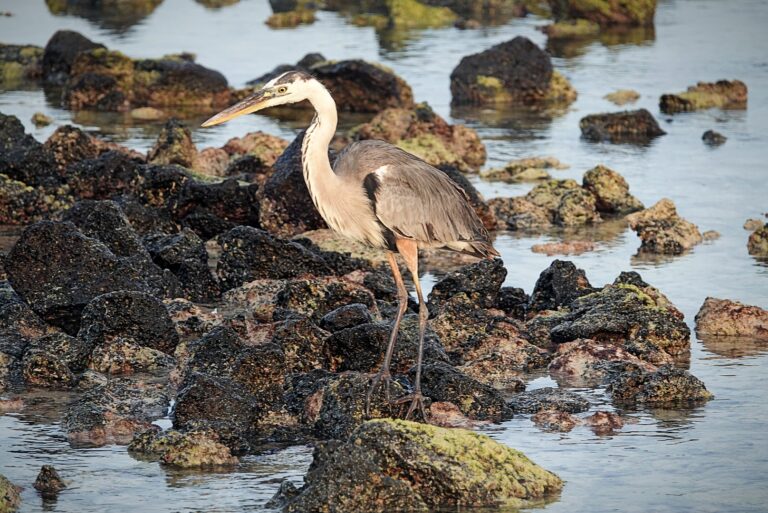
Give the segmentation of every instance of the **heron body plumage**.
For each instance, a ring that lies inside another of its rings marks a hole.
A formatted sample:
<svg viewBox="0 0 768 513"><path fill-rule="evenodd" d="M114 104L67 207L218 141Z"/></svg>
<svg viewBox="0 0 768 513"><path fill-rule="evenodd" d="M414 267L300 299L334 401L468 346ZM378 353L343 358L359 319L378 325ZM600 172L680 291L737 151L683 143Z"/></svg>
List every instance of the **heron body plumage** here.
<svg viewBox="0 0 768 513"><path fill-rule="evenodd" d="M212 117L202 125L210 126L266 107L308 100L315 109L315 116L306 131L302 143L302 169L304 180L315 207L331 229L351 239L372 247L389 250L388 258L398 290L399 307L381 369L374 377L366 399L366 406L370 403L371 395L380 383L384 383L389 398L390 363L401 319L407 307L407 292L393 254L400 253L412 276L419 302L419 347L413 393L406 398L411 403L406 418L418 409L426 419L420 383L424 337L428 313L418 277L418 251L422 248L443 247L482 258L491 258L499 255L464 191L444 173L415 156L387 142L374 140L354 142L342 150L331 165L327 151L337 128L337 109L331 93L318 81L303 71L291 71L278 76L248 98Z"/></svg>

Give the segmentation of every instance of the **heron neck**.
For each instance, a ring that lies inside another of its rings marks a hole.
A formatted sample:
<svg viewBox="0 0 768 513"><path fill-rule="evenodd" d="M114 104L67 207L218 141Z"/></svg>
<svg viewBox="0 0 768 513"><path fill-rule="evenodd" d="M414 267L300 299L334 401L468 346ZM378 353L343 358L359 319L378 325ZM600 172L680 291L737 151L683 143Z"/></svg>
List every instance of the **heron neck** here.
<svg viewBox="0 0 768 513"><path fill-rule="evenodd" d="M337 115L336 104L328 91L317 81L312 93L308 98L317 113L305 133L302 145L302 163L304 178L314 203L318 207L318 198L328 194L332 193L338 179L332 169L328 156L329 145L335 133L337 125Z"/></svg>

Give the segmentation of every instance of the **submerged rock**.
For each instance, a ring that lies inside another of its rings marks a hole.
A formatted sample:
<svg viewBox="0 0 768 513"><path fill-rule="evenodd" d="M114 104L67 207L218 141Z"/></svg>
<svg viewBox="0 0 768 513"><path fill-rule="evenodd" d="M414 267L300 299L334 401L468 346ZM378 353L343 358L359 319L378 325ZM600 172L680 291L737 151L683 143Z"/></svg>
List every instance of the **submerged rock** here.
<svg viewBox="0 0 768 513"><path fill-rule="evenodd" d="M98 386L87 391L69 408L63 420L62 425L71 443L94 445L102 445L110 443L128 444L136 433L147 429L152 421L165 415L170 402L168 395L158 385L146 384L125 379L112 379L102 386Z"/></svg>
<svg viewBox="0 0 768 513"><path fill-rule="evenodd" d="M705 144L714 147L719 146L723 144L727 141L727 137L713 130L708 130L703 133L702 138Z"/></svg>
<svg viewBox="0 0 768 513"><path fill-rule="evenodd" d="M588 241L564 241L562 242L556 242L537 244L531 245L531 250L535 253L542 253L548 256L559 255L578 255L595 250L595 243Z"/></svg>
<svg viewBox="0 0 768 513"><path fill-rule="evenodd" d="M624 178L618 173L602 165L598 165L584 174L582 186L595 196L597 210L602 213L620 214L622 215L641 210L645 207L639 200L629 193L629 186Z"/></svg>
<svg viewBox="0 0 768 513"><path fill-rule="evenodd" d="M625 423L621 416L615 413L603 411L599 411L583 419L583 423L591 428L594 433L600 435L607 435L619 430L623 427Z"/></svg>
<svg viewBox="0 0 768 513"><path fill-rule="evenodd" d="M696 225L684 219L678 215L674 204L671 200L664 198L645 210L626 216L631 228L636 231L641 240L640 252L677 255L683 253L701 242L703 238Z"/></svg>
<svg viewBox="0 0 768 513"><path fill-rule="evenodd" d="M44 496L55 496L62 490L66 488L66 485L59 475L55 468L51 465L43 465L34 483L33 487L40 492Z"/></svg>
<svg viewBox="0 0 768 513"><path fill-rule="evenodd" d="M736 301L707 297L695 318L697 334L702 335L727 336L737 336L768 340L768 311L757 306L745 305Z"/></svg>
<svg viewBox="0 0 768 513"><path fill-rule="evenodd" d="M312 10L298 10L274 13L264 23L273 28L292 28L304 24L313 24L316 20L315 12Z"/></svg>
<svg viewBox="0 0 768 513"><path fill-rule="evenodd" d="M598 23L583 19L575 19L571 20L563 20L541 27L540 30L546 34L550 40L569 40L573 39L594 37L598 35L600 31L600 27Z"/></svg>
<svg viewBox="0 0 768 513"><path fill-rule="evenodd" d="M665 406L670 407L696 404L709 400L714 397L706 388L702 381L684 370L665 365L655 371L650 372L636 366L630 366L619 373L610 381L608 389L615 403L641 404L651 406Z"/></svg>
<svg viewBox="0 0 768 513"><path fill-rule="evenodd" d="M636 91L629 89L621 89L608 94L603 97L616 105L621 106L628 104L634 103L640 98L640 94Z"/></svg>
<svg viewBox="0 0 768 513"><path fill-rule="evenodd" d="M532 416L531 419L538 427L546 431L565 432L571 431L575 426L579 424L579 419L567 412L552 410L542 410Z"/></svg>
<svg viewBox="0 0 768 513"><path fill-rule="evenodd" d="M157 432L154 439L148 443L147 450L140 452L158 455L161 462L172 467L187 468L205 468L229 466L239 463L237 457L233 456L229 448L220 442L217 434L209 430L194 430L184 433L180 433L172 431L168 433ZM132 442L133 452L137 452L136 447Z"/></svg>
<svg viewBox="0 0 768 513"><path fill-rule="evenodd" d="M495 305L502 285L507 275L507 271L501 259L481 260L476 263L465 266L458 270L448 274L434 285L428 297L430 312L438 312L442 302L458 294L463 293L477 306L483 308L489 308Z"/></svg>
<svg viewBox="0 0 768 513"><path fill-rule="evenodd" d="M79 326L81 311L93 298L107 292L119 290L139 291L162 297L175 289L162 276L151 270L154 264L140 265L134 260L117 256L102 241L85 236L70 223L44 221L28 227L6 257L5 268L14 290L44 319L70 333L76 332Z"/></svg>
<svg viewBox="0 0 768 513"><path fill-rule="evenodd" d="M749 254L755 256L763 257L768 255L768 222L762 227L757 229L749 236L747 246Z"/></svg>
<svg viewBox="0 0 768 513"><path fill-rule="evenodd" d="M659 107L663 113L675 113L713 108L730 109L745 109L747 105L747 86L739 80L720 80L713 83L699 82L694 86L690 86L685 92L676 94L665 94L660 97Z"/></svg>
<svg viewBox="0 0 768 513"><path fill-rule="evenodd" d="M509 161L503 168L487 169L480 172L481 177L491 180L496 180L511 183L547 180L551 178L546 169L564 169L568 167L553 157L531 157Z"/></svg>
<svg viewBox="0 0 768 513"><path fill-rule="evenodd" d="M545 410L570 413L580 413L588 410L590 406L589 401L583 397L573 392L556 388L547 387L517 394L510 399L509 405L514 412L526 414L540 412Z"/></svg>
<svg viewBox="0 0 768 513"><path fill-rule="evenodd" d="M283 511L308 513L326 511L329 507L338 512L383 512L397 510L424 510L440 507L509 505L519 507L552 495L562 487L562 481L556 476L537 466L520 453L503 446L483 435L457 429L448 429L402 421L381 420L367 422L353 432L346 441L322 446L316 450L312 467L305 479L305 484L294 498L288 499Z"/></svg>
<svg viewBox="0 0 768 513"><path fill-rule="evenodd" d="M582 19L592 21L602 26L619 25L653 25L656 6L656 0L624 0L617 2L594 2L578 0L550 0L549 4L555 19Z"/></svg>
<svg viewBox="0 0 768 513"><path fill-rule="evenodd" d="M667 134L660 127L650 112L645 109L640 110L588 115L581 119L579 125L584 138L595 142L626 143L637 143L642 144L650 142L653 138Z"/></svg>
<svg viewBox="0 0 768 513"><path fill-rule="evenodd" d="M423 159L433 166L455 166L463 170L476 170L485 162L486 154L485 148L476 131L463 125L450 125L426 103L420 103L412 109L390 108L380 112L369 122L352 129L351 135L354 140L378 139L389 142Z"/></svg>
<svg viewBox="0 0 768 513"><path fill-rule="evenodd" d="M482 52L464 57L451 74L452 104L489 104L508 103L539 104L549 102L572 103L576 98L576 93L566 79L553 70L549 55L525 37L519 36L512 40L502 43Z"/></svg>
<svg viewBox="0 0 768 513"><path fill-rule="evenodd" d="M553 359L550 363L548 369L550 374L558 381L571 386L598 385L610 374L610 366L605 365L609 362L629 362L650 371L655 370L655 366L642 360L619 345L588 339L578 339L573 341L565 343L559 345Z"/></svg>

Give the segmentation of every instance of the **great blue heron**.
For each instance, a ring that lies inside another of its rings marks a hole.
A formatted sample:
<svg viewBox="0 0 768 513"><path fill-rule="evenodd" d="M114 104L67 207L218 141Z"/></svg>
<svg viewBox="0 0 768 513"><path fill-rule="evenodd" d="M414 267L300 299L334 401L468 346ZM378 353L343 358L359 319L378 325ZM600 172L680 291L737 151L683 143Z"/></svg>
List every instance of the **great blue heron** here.
<svg viewBox="0 0 768 513"><path fill-rule="evenodd" d="M419 335L416 374L412 393L395 401L399 403L411 403L405 418L410 417L417 408L426 420L421 389L421 372L425 331L428 312L418 277L418 249L442 247L483 258L492 258L499 255L492 245L488 234L469 202L465 192L444 173L404 150L383 141L369 140L352 143L340 152L332 167L328 157L329 144L336 131L337 115L336 105L329 91L317 80L303 71L289 71L268 82L262 88L238 103L215 115L201 125L207 127L269 107L308 100L317 112L305 133L302 145L302 163L304 180L315 206L330 228L351 239L373 247L387 250L387 256L398 291L399 305L382 366L373 379L366 397L367 412L372 394L380 384L385 386L388 401L391 378L390 364L402 316L407 308L408 295L394 255L399 252L412 276L419 302Z"/></svg>

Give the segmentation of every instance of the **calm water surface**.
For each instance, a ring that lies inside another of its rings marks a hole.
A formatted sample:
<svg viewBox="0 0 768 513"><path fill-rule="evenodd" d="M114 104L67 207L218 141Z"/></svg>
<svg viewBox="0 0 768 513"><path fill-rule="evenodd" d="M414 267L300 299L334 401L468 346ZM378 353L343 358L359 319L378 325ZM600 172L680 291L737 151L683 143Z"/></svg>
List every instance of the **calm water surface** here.
<svg viewBox="0 0 768 513"><path fill-rule="evenodd" d="M312 50L332 59L361 58L385 62L412 85L417 101L428 101L443 117L477 128L488 148L488 166L529 155L553 155L572 167L554 176L579 179L586 170L601 162L625 175L633 193L648 205L663 197L672 198L681 214L705 230L715 229L723 236L680 257L652 261L636 258L637 236L621 226L575 234L597 240L597 251L572 258L596 286L611 281L622 270L635 270L660 289L684 312L689 324L706 296L729 298L768 308L768 263L748 256L743 221L768 210L768 52L768 1L660 0L655 31L609 41L587 41L574 47L552 48L555 67L570 78L580 97L567 112L541 116L518 112L462 111L450 109L449 74L460 58L521 34L545 46L545 37L535 29L545 21L533 17L498 27L463 32L451 28L418 32L394 44L367 28L352 27L334 13L320 13L317 24L278 32L261 24L271 12L266 1L252 0L219 10L209 10L189 0L166 0L150 15L131 27L50 14L42 1L0 0L0 11L12 11L14 17L0 17L0 41L43 45L56 29L72 29L134 57L153 57L181 51L194 52L200 63L220 71L237 87L280 63L294 62ZM768 343L692 341L691 372L704 380L717 399L693 411L647 410L623 412L637 421L613 436L597 436L583 427L566 434L543 433L522 415L488 432L567 480L562 496L544 509L553 512L768 512ZM100 511L260 511L285 476L299 482L311 459L311 449L301 447L246 459L235 471L219 473L179 472L130 458L123 447L71 449L58 425L62 398L55 398L20 414L0 416L0 473L25 486L23 511L95 512ZM144 152L152 145L159 125L134 123L120 115L73 114L47 101L41 89L0 92L0 111L17 115L38 139L45 139L58 124L73 123ZM645 147L586 143L579 138L578 119L589 113L618 110L601 97L618 88L633 88L643 95L636 105L653 111L668 134ZM657 103L660 93L680 91L699 80L742 79L750 89L747 111L709 111L670 116L660 114ZM564 237L560 232L538 237L501 234L496 241L509 270L508 284L531 289L540 271L553 259L530 251L532 244ZM250 116L213 129L192 131L198 147L223 144L228 138L261 129L291 139L297 125L259 116ZM53 463L71 484L56 502L44 502L30 486L41 464ZM473 183L488 197L523 194L532 186L489 183L472 176ZM709 150L699 139L706 129L715 129L729 137L725 146ZM28 119L38 110L54 117L54 126L36 130ZM587 391L595 409L612 409L602 390ZM548 377L531 380L529 388L555 385ZM429 286L437 277L424 277Z"/></svg>

